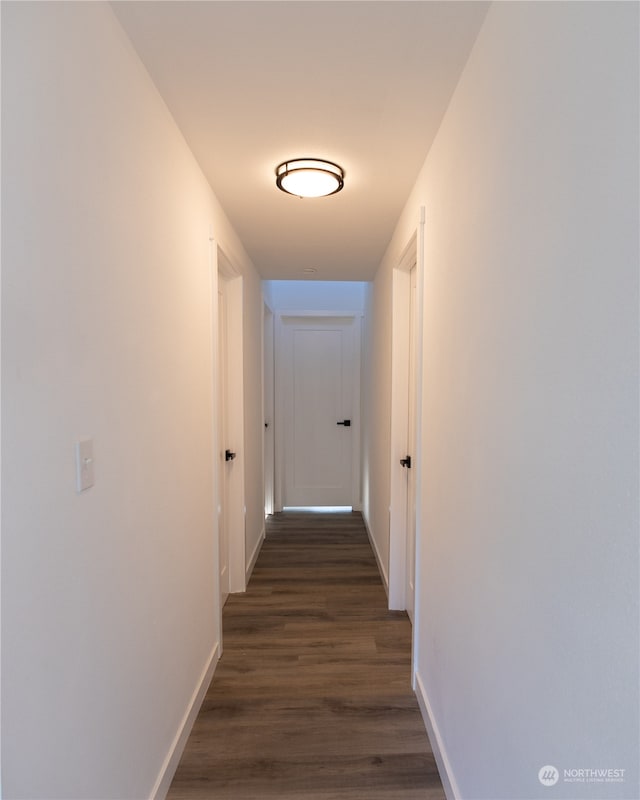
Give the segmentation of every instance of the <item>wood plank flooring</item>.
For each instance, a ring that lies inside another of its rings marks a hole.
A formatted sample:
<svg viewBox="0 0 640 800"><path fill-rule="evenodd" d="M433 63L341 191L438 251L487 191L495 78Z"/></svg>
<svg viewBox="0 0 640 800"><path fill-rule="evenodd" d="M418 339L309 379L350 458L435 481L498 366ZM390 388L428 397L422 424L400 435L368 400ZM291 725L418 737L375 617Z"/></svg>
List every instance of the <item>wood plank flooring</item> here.
<svg viewBox="0 0 640 800"><path fill-rule="evenodd" d="M360 513L321 514L286 512L269 517L266 538L246 594L230 596L223 613L224 650L169 792L167 800L385 800L446 800L415 697L410 687L411 628L405 613L388 611L386 597Z"/></svg>

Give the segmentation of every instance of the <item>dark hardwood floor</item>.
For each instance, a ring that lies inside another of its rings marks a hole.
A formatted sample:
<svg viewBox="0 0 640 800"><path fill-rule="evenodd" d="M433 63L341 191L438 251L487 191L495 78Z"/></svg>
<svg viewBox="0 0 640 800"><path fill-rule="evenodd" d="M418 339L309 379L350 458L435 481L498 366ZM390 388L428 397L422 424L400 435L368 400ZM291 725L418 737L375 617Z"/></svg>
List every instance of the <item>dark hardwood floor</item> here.
<svg viewBox="0 0 640 800"><path fill-rule="evenodd" d="M445 797L410 681L411 628L405 613L387 611L387 600L361 517L359 513L321 514L285 512L268 519L267 536L245 595L231 595L223 612L224 650L168 795L169 800L261 800L303 798L311 800L441 800Z"/></svg>

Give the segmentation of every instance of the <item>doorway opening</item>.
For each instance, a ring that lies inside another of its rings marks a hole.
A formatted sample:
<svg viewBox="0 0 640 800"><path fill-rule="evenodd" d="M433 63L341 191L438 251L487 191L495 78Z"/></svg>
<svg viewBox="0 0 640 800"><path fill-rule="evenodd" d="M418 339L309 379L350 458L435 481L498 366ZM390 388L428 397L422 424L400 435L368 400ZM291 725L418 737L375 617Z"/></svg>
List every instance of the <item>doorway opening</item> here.
<svg viewBox="0 0 640 800"><path fill-rule="evenodd" d="M265 518L274 513L275 503L275 357L274 353L275 321L273 312L268 304L264 302L263 309L263 408L264 430L263 454L264 494L264 504Z"/></svg>
<svg viewBox="0 0 640 800"><path fill-rule="evenodd" d="M392 368L390 498L389 575L389 608L397 610L406 610L413 623L416 589L416 572L415 567L420 535L419 494L418 489L421 470L420 426L422 307L422 260L424 217L422 208L419 225L407 245L393 273L392 292Z"/></svg>
<svg viewBox="0 0 640 800"><path fill-rule="evenodd" d="M218 505L216 510L218 532L220 597L223 605L229 593L243 592L246 587L245 558L244 477L243 298L243 278L221 249L214 242L215 264L217 275L217 347L216 392L218 405L216 463Z"/></svg>
<svg viewBox="0 0 640 800"><path fill-rule="evenodd" d="M354 314L280 313L276 316L275 384L276 402L276 511L285 507L358 506L360 493L360 339L361 318Z"/></svg>

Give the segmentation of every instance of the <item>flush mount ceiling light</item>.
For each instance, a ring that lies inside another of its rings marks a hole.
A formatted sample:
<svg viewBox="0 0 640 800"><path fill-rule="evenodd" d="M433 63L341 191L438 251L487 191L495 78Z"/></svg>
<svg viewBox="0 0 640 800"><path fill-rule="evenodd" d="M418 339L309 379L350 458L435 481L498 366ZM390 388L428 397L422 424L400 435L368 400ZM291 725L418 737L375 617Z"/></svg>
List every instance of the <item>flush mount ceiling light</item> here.
<svg viewBox="0 0 640 800"><path fill-rule="evenodd" d="M300 158L283 162L276 167L276 185L284 192L300 197L320 197L338 193L344 186L344 172L341 167L331 162L322 159Z"/></svg>

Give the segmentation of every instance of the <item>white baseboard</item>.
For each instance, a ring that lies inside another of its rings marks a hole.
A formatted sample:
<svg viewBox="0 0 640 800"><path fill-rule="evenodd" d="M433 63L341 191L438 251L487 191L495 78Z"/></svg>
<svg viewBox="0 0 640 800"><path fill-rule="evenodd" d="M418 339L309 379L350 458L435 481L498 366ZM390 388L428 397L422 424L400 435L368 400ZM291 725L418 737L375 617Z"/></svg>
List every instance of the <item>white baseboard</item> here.
<svg viewBox="0 0 640 800"><path fill-rule="evenodd" d="M167 794L183 753L186 743L211 681L218 661L220 652L219 643L216 643L206 663L205 667L180 724L162 767L150 796L152 800L165 800Z"/></svg>
<svg viewBox="0 0 640 800"><path fill-rule="evenodd" d="M387 597L389 596L389 587L388 576L380 555L377 545L369 527L367 520L363 514L362 516L367 534L375 557Z"/></svg>
<svg viewBox="0 0 640 800"><path fill-rule="evenodd" d="M415 691L427 733L436 762L447 800L460 800L461 795L454 777L452 768L445 749L422 681L417 671L415 677Z"/></svg>
<svg viewBox="0 0 640 800"><path fill-rule="evenodd" d="M255 546L252 554L246 568L246 579L245 586L247 586L254 568L262 546L264 542L266 533L265 527L263 526L260 536Z"/></svg>

